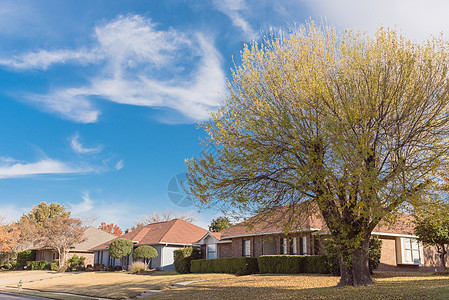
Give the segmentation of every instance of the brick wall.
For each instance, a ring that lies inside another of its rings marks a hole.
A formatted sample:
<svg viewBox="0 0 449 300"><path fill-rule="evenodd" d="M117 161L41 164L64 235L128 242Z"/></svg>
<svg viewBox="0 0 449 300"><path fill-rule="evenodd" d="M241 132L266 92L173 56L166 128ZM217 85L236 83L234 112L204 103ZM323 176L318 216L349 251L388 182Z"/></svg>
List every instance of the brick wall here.
<svg viewBox="0 0 449 300"><path fill-rule="evenodd" d="M217 257L221 258L228 257L233 257L232 248L232 244L230 243L221 243L223 244L218 244L218 248L219 256Z"/></svg>

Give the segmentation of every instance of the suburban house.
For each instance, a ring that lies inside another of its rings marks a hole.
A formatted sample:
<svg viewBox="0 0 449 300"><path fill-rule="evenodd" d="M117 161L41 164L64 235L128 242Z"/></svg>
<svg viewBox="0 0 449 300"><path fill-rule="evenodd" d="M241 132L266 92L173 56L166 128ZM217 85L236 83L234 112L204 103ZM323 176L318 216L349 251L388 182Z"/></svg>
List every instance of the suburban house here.
<svg viewBox="0 0 449 300"><path fill-rule="evenodd" d="M94 263L94 252L89 250L92 248L105 242L110 240L116 236L111 234L97 228L90 226L84 230L83 238L82 242L74 245L70 248L67 259L69 259L75 254L81 257L85 257L85 265L91 264L92 266ZM49 247L38 247L34 249L30 249L36 251L36 260L41 260L51 262L55 260L59 259L58 252L54 250Z"/></svg>
<svg viewBox="0 0 449 300"><path fill-rule="evenodd" d="M320 243L320 237L329 234L328 230L321 217L304 217L297 229L285 232L272 217L251 222L251 226L247 226L248 220L217 233L208 232L194 245L202 247L202 258L210 259L228 257L258 257L262 255L315 255L324 253L323 247ZM440 259L435 247L425 247L415 239L409 216L403 215L392 227L382 223L376 227L372 234L382 239L382 252L378 270L383 271L433 271L441 268Z"/></svg>
<svg viewBox="0 0 449 300"><path fill-rule="evenodd" d="M165 270L174 270L173 250L191 246L209 232L208 231L181 219L174 219L169 221L150 224L129 232L117 238L127 239L133 241L135 248L144 245L149 245L153 247L157 250L158 256L152 259L150 263L150 268ZM116 266L120 264L120 259L115 259L109 256L109 246L114 239L99 245L91 249L95 254L94 262L100 264ZM124 264L127 266L132 263L132 252L125 260Z"/></svg>

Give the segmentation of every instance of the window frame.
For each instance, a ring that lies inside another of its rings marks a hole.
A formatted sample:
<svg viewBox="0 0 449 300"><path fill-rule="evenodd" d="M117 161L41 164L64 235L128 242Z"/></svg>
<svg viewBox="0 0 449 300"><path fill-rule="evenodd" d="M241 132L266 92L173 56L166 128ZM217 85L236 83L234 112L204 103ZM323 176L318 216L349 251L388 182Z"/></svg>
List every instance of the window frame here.
<svg viewBox="0 0 449 300"><path fill-rule="evenodd" d="M214 244L206 244L206 259L214 259L218 258L218 254L217 249L218 248L216 243L212 243ZM210 254L214 254L214 257L212 258L209 257ZM209 248L209 247L213 247L214 249L212 252Z"/></svg>
<svg viewBox="0 0 449 300"><path fill-rule="evenodd" d="M417 240L416 238L408 237L402 237L400 238L401 252L401 258L400 263L406 265L424 265L423 247L422 243ZM407 259L408 255L411 259L409 260ZM416 256L420 256L417 259Z"/></svg>
<svg viewBox="0 0 449 300"><path fill-rule="evenodd" d="M243 257L251 257L251 240L247 239L245 241L244 239L242 245L243 251ZM247 255L247 251L248 249L248 253Z"/></svg>

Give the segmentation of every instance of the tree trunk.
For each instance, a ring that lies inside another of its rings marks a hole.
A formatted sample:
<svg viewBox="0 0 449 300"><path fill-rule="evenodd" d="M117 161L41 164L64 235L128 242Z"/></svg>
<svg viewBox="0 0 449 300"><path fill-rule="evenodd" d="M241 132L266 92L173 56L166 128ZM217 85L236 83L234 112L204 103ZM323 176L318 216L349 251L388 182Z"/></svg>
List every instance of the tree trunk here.
<svg viewBox="0 0 449 300"><path fill-rule="evenodd" d="M349 266L343 262L343 259L340 259L340 269L341 277L337 287L350 286L358 287L363 286L371 286L374 282L371 277L369 269L369 238L367 238L361 243L360 247L353 250L350 256L350 266Z"/></svg>
<svg viewBox="0 0 449 300"><path fill-rule="evenodd" d="M443 243L441 246L441 252L440 256L442 265L443 266L443 270L446 270L446 257L447 251L445 250L445 246Z"/></svg>
<svg viewBox="0 0 449 300"><path fill-rule="evenodd" d="M373 283L369 269L369 238L366 238L362 243L360 248L355 249L352 256L352 271L354 280L353 285L354 287L365 286L371 286Z"/></svg>

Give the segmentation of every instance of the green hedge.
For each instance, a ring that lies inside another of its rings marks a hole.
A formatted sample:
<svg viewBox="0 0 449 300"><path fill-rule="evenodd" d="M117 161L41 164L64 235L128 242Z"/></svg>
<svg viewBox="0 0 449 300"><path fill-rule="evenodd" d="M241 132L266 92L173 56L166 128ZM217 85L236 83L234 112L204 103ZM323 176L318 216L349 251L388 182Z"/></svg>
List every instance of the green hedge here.
<svg viewBox="0 0 449 300"><path fill-rule="evenodd" d="M251 257L233 257L229 258L209 259L191 260L191 267L190 271L193 273L229 273L239 275L246 275L251 274L258 273L258 262L257 258Z"/></svg>
<svg viewBox="0 0 449 300"><path fill-rule="evenodd" d="M191 261L195 259L199 259L201 256L200 250L196 248L191 247L188 247L180 249L174 251L173 253L174 257L174 263L175 269L178 273L183 274L190 273L191 269Z"/></svg>
<svg viewBox="0 0 449 300"><path fill-rule="evenodd" d="M30 270L44 270L50 263L46 261L28 261L27 264L27 269Z"/></svg>
<svg viewBox="0 0 449 300"><path fill-rule="evenodd" d="M259 257L258 262L260 273L280 273L287 274L310 273L315 273L326 274L330 273L328 265L326 256L322 255L264 255Z"/></svg>
<svg viewBox="0 0 449 300"><path fill-rule="evenodd" d="M24 250L26 251L22 251L17 254L17 262L16 267L18 270L22 270L27 264L30 261L34 261L36 257L36 254L34 250Z"/></svg>

